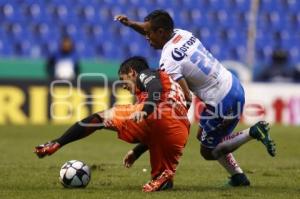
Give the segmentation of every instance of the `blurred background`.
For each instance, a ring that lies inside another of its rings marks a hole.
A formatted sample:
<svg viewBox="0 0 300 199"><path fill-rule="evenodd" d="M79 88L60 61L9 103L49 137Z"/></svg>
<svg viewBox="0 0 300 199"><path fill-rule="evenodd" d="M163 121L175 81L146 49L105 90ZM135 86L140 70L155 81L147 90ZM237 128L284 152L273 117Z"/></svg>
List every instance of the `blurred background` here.
<svg viewBox="0 0 300 199"><path fill-rule="evenodd" d="M120 89L116 89L117 95L112 95L111 82L117 79L117 70L120 62L127 57L134 55L141 55L148 58L153 68L157 68L160 52L152 49L142 36L112 20L116 14L126 14L130 19L143 20L147 13L155 9L165 9L171 14L177 28L185 29L193 32L216 58L223 62L225 66L241 79L245 87L247 101L243 121L247 124L262 118L278 124L293 125L300 125L300 1L294 0L149 0L142 1L134 0L0 0L0 125L7 124L23 124L70 123L91 113L110 107L114 102L121 103L127 103L132 101L132 97ZM109 85L104 84L105 78L97 73L105 74L109 81ZM81 74L80 80L85 84L80 84L79 88L76 79ZM194 109L190 113L192 119Z"/></svg>

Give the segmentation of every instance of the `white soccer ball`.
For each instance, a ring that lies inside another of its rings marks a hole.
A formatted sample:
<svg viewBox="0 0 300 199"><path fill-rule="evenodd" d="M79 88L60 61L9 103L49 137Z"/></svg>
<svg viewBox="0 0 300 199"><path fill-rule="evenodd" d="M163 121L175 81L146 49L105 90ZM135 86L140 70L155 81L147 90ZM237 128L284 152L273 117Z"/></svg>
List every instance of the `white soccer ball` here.
<svg viewBox="0 0 300 199"><path fill-rule="evenodd" d="M63 165L60 170L60 174L59 179L63 186L67 188L83 188L87 186L90 180L91 176L90 167L81 161L77 160L70 160Z"/></svg>

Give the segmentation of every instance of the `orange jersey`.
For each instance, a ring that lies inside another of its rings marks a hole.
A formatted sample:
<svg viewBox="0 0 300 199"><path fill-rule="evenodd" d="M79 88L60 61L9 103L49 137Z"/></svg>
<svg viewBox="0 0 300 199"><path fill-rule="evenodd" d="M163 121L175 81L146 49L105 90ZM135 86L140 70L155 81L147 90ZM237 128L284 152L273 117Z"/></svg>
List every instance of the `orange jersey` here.
<svg viewBox="0 0 300 199"><path fill-rule="evenodd" d="M160 80L162 87L162 91L160 97L160 101L158 102L166 102L170 100L173 102L177 103L186 107L186 102L183 91L182 90L179 84L172 79L166 72L162 71L158 71ZM146 101L148 97L148 93L140 90L139 88L136 88L136 92L135 94L137 101L137 103L141 103Z"/></svg>
<svg viewBox="0 0 300 199"><path fill-rule="evenodd" d="M162 96L161 100L164 101L172 100L174 102L184 106L185 108L187 105L187 103L185 99L183 91L178 83L173 80L167 73L163 71L159 71L160 79L163 86Z"/></svg>
<svg viewBox="0 0 300 199"><path fill-rule="evenodd" d="M135 95L136 99L136 103L138 104L143 102L147 99L148 95L147 92L143 92L141 91L137 88L136 89Z"/></svg>
<svg viewBox="0 0 300 199"><path fill-rule="evenodd" d="M113 123L113 129L118 131L118 137L123 140L130 143L142 143L148 146L150 155L151 171L152 178L154 178L167 169L171 170L175 173L177 165L187 141L190 125L187 116L187 112L186 103L183 92L179 84L172 80L169 75L162 71L152 71L148 70L140 74L139 77L135 95L137 99L136 105L119 105L115 106L111 109L109 114ZM138 123L134 122L130 117L135 112L143 111L147 101L153 102L157 105L148 117Z"/></svg>

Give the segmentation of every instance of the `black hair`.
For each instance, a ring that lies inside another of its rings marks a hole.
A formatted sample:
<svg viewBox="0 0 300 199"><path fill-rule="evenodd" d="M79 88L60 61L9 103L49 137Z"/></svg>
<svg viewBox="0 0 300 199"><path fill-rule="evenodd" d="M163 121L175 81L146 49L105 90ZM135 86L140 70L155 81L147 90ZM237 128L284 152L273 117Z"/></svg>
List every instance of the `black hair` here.
<svg viewBox="0 0 300 199"><path fill-rule="evenodd" d="M127 74L131 71L129 70L132 69L138 73L139 73L144 70L149 68L148 62L147 61L144 57L140 56L134 56L132 57L131 57L122 62L119 69L118 74Z"/></svg>
<svg viewBox="0 0 300 199"><path fill-rule="evenodd" d="M165 30L169 31L173 31L174 27L174 23L172 18L169 14L169 13L163 10L155 10L153 11L147 15L144 19L145 22L150 21L151 21L152 28L154 31L160 28L162 28Z"/></svg>

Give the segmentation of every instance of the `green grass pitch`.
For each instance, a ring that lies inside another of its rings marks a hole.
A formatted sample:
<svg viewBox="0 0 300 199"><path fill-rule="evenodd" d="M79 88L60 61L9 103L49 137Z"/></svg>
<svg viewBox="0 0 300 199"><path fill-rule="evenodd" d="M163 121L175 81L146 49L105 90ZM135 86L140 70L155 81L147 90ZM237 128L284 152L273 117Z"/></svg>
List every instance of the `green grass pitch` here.
<svg viewBox="0 0 300 199"><path fill-rule="evenodd" d="M60 126L44 125L46 126L0 126L0 198L4 199L27 198L25 199L37 198L56 199L60 198L71 199L80 198L84 199L115 198L129 199L138 198L206 198L212 199L219 198L292 198L300 198L300 128L279 126L273 126L271 132L276 142L278 152L275 158L270 157L261 143L253 140L242 147L234 154L251 181L252 186L247 188L227 188L223 186L229 176L215 161L205 161L199 154L199 144L196 138L196 125L192 128L189 140L177 171L174 189L170 191L151 193L141 193L141 186L149 180L150 167L148 161L148 154L139 159L131 169L127 169L122 166L123 155L133 146L117 139L115 132L105 131L99 131L87 138L68 145L52 156L39 160L33 153L33 147L58 136L68 127ZM60 167L65 162L72 159L82 160L92 167L92 178L90 184L84 189L66 189L61 186L58 179ZM145 167L148 172L142 172Z"/></svg>

